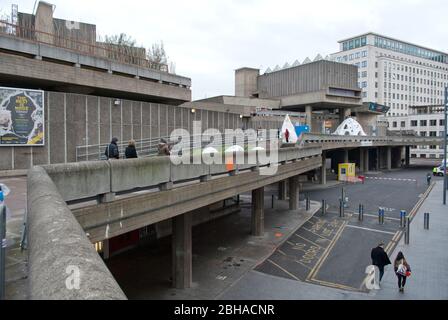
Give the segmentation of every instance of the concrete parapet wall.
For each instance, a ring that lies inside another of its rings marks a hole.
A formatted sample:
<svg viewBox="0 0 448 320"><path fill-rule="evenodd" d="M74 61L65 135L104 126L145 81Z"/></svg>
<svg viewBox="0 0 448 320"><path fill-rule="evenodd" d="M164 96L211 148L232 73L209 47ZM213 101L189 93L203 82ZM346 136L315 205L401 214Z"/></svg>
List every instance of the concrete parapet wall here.
<svg viewBox="0 0 448 320"><path fill-rule="evenodd" d="M96 196L96 195L110 192L111 187L110 172L110 161L90 161L86 162L49 165L43 166L47 173L51 178L63 199L66 201L81 199Z"/></svg>
<svg viewBox="0 0 448 320"><path fill-rule="evenodd" d="M171 162L168 156L161 156L159 157L119 160L109 160L111 170L110 175L110 179L111 192L117 192L129 190L139 187L144 187L155 186L159 184L169 182L170 180Z"/></svg>
<svg viewBox="0 0 448 320"><path fill-rule="evenodd" d="M78 300L93 299L126 299L125 295L100 257L95 250L85 233L60 195L57 188L43 168L34 166L28 173L27 199L28 213L27 219L29 246L29 290L31 299L48 299L57 300L74 299ZM77 282L79 278L79 287Z"/></svg>

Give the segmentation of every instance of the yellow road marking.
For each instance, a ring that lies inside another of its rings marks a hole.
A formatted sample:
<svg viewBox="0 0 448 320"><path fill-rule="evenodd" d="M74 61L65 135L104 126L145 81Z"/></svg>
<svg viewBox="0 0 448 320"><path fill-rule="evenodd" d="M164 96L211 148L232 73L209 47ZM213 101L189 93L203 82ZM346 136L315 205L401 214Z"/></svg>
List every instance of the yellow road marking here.
<svg viewBox="0 0 448 320"><path fill-rule="evenodd" d="M312 244L320 248L324 248L323 247L317 244L312 241L301 236L297 234L294 234L298 237L299 237L304 240L307 241Z"/></svg>
<svg viewBox="0 0 448 320"><path fill-rule="evenodd" d="M295 279L295 280L300 281L300 279L295 276L277 264L270 259L266 260L269 262L287 274Z"/></svg>
<svg viewBox="0 0 448 320"><path fill-rule="evenodd" d="M329 239L314 232L304 227L301 228L323 239L329 240Z"/></svg>
<svg viewBox="0 0 448 320"><path fill-rule="evenodd" d="M297 260L295 260L293 261L305 267L310 270L311 270L311 267L306 265L301 262Z"/></svg>
<svg viewBox="0 0 448 320"><path fill-rule="evenodd" d="M282 250L278 249L277 250L277 251L285 256L287 256Z"/></svg>
<svg viewBox="0 0 448 320"><path fill-rule="evenodd" d="M317 274L321 267L323 263L326 259L337 241L341 235L348 221L344 221L341 225L335 236L331 241L329 245L325 250L323 254L320 258L307 277L307 280L312 279L314 280L314 276Z"/></svg>
<svg viewBox="0 0 448 320"><path fill-rule="evenodd" d="M353 291L358 291L360 290L349 286L348 286L340 284L328 282L326 281L316 279L312 279L312 280L308 282L314 282L322 285L331 287L341 289Z"/></svg>

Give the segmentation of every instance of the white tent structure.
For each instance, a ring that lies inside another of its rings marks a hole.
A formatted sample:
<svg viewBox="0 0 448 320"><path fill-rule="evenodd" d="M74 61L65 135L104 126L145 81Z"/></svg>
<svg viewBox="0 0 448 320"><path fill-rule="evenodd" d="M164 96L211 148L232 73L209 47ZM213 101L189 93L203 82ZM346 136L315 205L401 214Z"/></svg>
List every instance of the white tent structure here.
<svg viewBox="0 0 448 320"><path fill-rule="evenodd" d="M281 129L281 138L283 143L287 143L285 135L286 130L288 130L289 134L289 139L288 143L296 143L298 139L295 129L290 119L289 115L286 115Z"/></svg>
<svg viewBox="0 0 448 320"><path fill-rule="evenodd" d="M340 135L359 136L366 136L366 134L363 129L361 125L355 119L351 118L348 118L341 123L333 134L334 135Z"/></svg>

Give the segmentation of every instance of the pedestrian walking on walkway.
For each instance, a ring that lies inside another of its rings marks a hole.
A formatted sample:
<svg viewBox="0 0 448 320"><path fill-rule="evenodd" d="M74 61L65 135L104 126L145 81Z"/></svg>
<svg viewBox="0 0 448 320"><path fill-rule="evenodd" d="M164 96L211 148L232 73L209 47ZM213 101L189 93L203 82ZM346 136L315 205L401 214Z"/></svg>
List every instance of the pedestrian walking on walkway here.
<svg viewBox="0 0 448 320"><path fill-rule="evenodd" d="M130 140L127 147L126 146L125 152L125 156L127 159L130 158L138 158L134 140Z"/></svg>
<svg viewBox="0 0 448 320"><path fill-rule="evenodd" d="M409 277L411 273L411 269L409 264L407 262L402 252L400 251L397 255L397 256L394 262L394 270L396 275L398 279L398 284L399 290L400 292L404 292L404 285L405 287L407 277Z"/></svg>
<svg viewBox="0 0 448 320"><path fill-rule="evenodd" d="M380 274L379 278L380 282L384 274L384 267L387 265L391 264L391 262L387 254L384 250L384 243L380 242L377 247L372 249L371 253L372 265L373 265L377 266L380 272Z"/></svg>
<svg viewBox="0 0 448 320"><path fill-rule="evenodd" d="M106 148L105 153L106 159L119 159L119 151L117 143L118 142L118 138L114 137L115 138L112 138L111 142Z"/></svg>
<svg viewBox="0 0 448 320"><path fill-rule="evenodd" d="M431 181L431 175L429 172L427 175L427 181L428 187L430 185Z"/></svg>

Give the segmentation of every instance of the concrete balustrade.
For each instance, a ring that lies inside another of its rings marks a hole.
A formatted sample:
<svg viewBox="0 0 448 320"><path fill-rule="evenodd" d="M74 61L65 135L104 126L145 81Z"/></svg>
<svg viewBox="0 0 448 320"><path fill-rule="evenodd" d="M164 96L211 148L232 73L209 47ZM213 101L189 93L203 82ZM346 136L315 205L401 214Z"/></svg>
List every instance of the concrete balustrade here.
<svg viewBox="0 0 448 320"><path fill-rule="evenodd" d="M70 210L59 192L58 188L42 167L34 167L28 171L27 200L27 216L28 240L29 288L30 299L46 299L57 300L74 299L78 300L93 299L105 299L122 300L126 297L90 241Z"/></svg>
<svg viewBox="0 0 448 320"><path fill-rule="evenodd" d="M57 188L59 193L65 201L77 200L91 197L103 194L109 193L111 189L110 176L110 161L93 161L91 162L83 162L63 164L45 165L43 167L50 177Z"/></svg>
<svg viewBox="0 0 448 320"><path fill-rule="evenodd" d="M171 162L169 156L161 156L159 157L119 160L109 160L110 166L110 191L113 192L128 191L140 187L140 188L154 186L171 181Z"/></svg>

